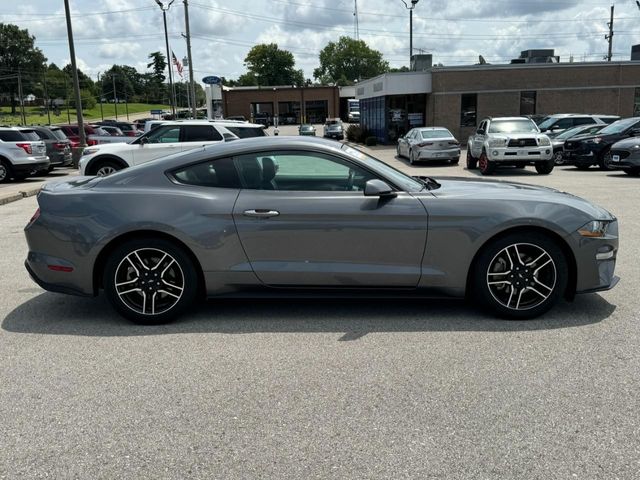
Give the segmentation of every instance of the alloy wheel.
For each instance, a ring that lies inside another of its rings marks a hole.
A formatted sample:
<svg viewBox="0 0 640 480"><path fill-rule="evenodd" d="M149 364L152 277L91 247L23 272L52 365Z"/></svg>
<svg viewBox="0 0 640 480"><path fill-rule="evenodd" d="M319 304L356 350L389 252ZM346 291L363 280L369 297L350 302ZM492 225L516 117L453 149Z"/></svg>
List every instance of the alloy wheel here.
<svg viewBox="0 0 640 480"><path fill-rule="evenodd" d="M99 176L107 176L118 171L113 166L109 165L104 165L97 170L96 175Z"/></svg>
<svg viewBox="0 0 640 480"><path fill-rule="evenodd" d="M8 176L8 170L6 166L2 163L0 163L0 182L2 182L6 180Z"/></svg>
<svg viewBox="0 0 640 480"><path fill-rule="evenodd" d="M563 165L565 162L563 155L564 154L560 151L556 152L555 151L553 158L555 165Z"/></svg>
<svg viewBox="0 0 640 480"><path fill-rule="evenodd" d="M134 312L144 315L160 315L170 310L179 302L185 288L185 277L179 264L173 256L163 250L155 248L142 248L133 251L124 257L116 268L114 280L115 291L121 302Z"/></svg>
<svg viewBox="0 0 640 480"><path fill-rule="evenodd" d="M512 310L527 310L537 307L547 300L553 293L557 282L557 274L555 262L549 253L540 246L528 243L514 243L504 248L497 253L489 264L486 277L488 289L495 300L501 305Z"/></svg>

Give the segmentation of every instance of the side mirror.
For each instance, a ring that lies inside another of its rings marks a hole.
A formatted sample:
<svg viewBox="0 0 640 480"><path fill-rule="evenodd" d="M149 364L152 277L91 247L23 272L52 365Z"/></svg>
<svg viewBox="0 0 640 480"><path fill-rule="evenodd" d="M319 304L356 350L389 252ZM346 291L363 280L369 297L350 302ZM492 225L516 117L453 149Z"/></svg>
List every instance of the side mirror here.
<svg viewBox="0 0 640 480"><path fill-rule="evenodd" d="M364 196L376 196L381 197L392 198L397 196L396 192L385 182L381 180L377 179L373 179L366 182L364 192Z"/></svg>
<svg viewBox="0 0 640 480"><path fill-rule="evenodd" d="M148 137L144 136L146 137L141 137L139 143L141 146L149 143L149 141Z"/></svg>
<svg viewBox="0 0 640 480"><path fill-rule="evenodd" d="M632 136L640 136L640 128L633 128L630 133L631 133Z"/></svg>

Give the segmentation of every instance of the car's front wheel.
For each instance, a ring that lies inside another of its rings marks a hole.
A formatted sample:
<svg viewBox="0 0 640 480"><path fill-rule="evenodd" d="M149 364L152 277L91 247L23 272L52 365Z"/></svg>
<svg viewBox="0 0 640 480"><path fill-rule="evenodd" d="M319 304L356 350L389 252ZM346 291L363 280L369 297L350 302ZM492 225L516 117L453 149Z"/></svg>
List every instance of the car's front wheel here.
<svg viewBox="0 0 640 480"><path fill-rule="evenodd" d="M540 161L535 163L535 168L538 173L546 175L552 172L555 166L555 163L553 159L552 160L546 161Z"/></svg>
<svg viewBox="0 0 640 480"><path fill-rule="evenodd" d="M92 174L98 176L107 176L112 174L117 171L122 169L122 166L115 162L110 160L99 160L92 168Z"/></svg>
<svg viewBox="0 0 640 480"><path fill-rule="evenodd" d="M555 165L564 165L565 161L563 153L561 150L554 151L553 158Z"/></svg>
<svg viewBox="0 0 640 480"><path fill-rule="evenodd" d="M478 164L480 171L482 175L490 175L494 173L496 168L496 164L490 161L486 154L486 152L482 152L481 156L480 156Z"/></svg>
<svg viewBox="0 0 640 480"><path fill-rule="evenodd" d="M159 324L171 321L194 302L198 288L198 278L195 267L187 254L180 248L168 241L160 239L146 238L129 241L115 249L108 258L104 269L103 284L107 297L112 305L120 314L134 322L142 324Z"/></svg>
<svg viewBox="0 0 640 480"><path fill-rule="evenodd" d="M469 146L467 149L466 158L466 166L468 170L473 170L477 168L477 158L473 157L470 151L470 150Z"/></svg>
<svg viewBox="0 0 640 480"><path fill-rule="evenodd" d="M480 302L486 307L501 317L516 319L528 319L543 314L555 305L563 295L566 288L569 275L567 261L563 252L554 240L540 233L514 233L495 240L484 247L476 262L470 287Z"/></svg>

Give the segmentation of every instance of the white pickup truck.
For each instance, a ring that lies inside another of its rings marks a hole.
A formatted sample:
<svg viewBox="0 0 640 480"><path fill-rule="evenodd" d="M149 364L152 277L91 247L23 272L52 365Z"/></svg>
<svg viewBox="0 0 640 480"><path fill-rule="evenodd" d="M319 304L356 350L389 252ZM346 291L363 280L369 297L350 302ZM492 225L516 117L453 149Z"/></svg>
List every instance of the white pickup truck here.
<svg viewBox="0 0 640 480"><path fill-rule="evenodd" d="M553 150L549 137L541 133L535 122L525 117L504 117L494 118L488 117L481 122L475 133L468 138L467 145L467 168L470 170L478 168L483 175L490 175L500 166L507 166L524 167L528 165L533 165L539 174L550 174L554 167Z"/></svg>

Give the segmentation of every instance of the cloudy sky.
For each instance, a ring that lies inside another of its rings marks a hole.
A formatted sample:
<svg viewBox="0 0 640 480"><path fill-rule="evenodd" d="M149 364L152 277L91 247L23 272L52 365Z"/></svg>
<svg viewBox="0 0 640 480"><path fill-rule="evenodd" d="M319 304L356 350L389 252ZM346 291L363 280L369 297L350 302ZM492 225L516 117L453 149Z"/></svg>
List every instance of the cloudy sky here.
<svg viewBox="0 0 640 480"><path fill-rule="evenodd" d="M449 65L474 64L481 53L490 63L507 63L522 50L533 48L554 48L564 62L572 55L575 61L600 61L607 51L605 36L611 0L420 0L414 11L414 48L434 54L434 61ZM303 68L307 77L311 77L323 45L343 35L354 35L354 0L189 0L195 73L196 78L211 74L234 78L245 72L243 60L250 47L258 43L275 42L294 53L298 68ZM154 0L71 0L76 51L79 67L93 77L115 63L135 66L139 71L146 71L147 57L151 51L165 51L161 12ZM4 0L0 22L17 24L31 33L49 61L63 66L69 58L62 0L26 0L19 2ZM400 0L358 0L360 38L383 53L392 66L408 65L408 11ZM615 14L614 59L630 59L630 45L640 43L640 11L633 0L617 0ZM184 10L182 0L176 0L168 13L170 45L180 59L186 55L186 44L181 35L184 30Z"/></svg>

